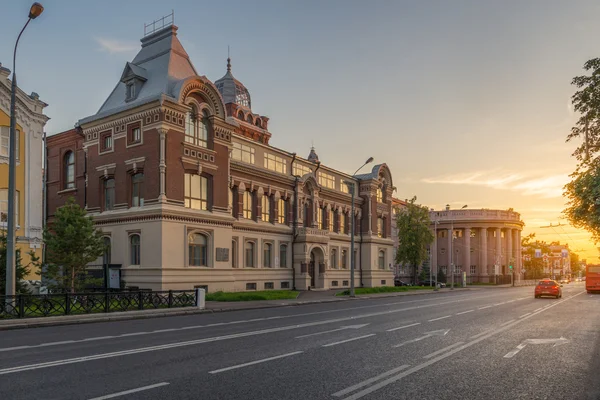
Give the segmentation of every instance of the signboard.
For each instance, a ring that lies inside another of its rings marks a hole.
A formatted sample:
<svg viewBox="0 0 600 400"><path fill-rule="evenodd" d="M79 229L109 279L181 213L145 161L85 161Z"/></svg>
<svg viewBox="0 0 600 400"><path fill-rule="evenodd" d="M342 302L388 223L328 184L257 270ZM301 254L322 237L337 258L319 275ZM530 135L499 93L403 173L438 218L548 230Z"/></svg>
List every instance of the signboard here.
<svg viewBox="0 0 600 400"><path fill-rule="evenodd" d="M109 268L109 287L113 289L117 289L120 288L120 270L116 268Z"/></svg>
<svg viewBox="0 0 600 400"><path fill-rule="evenodd" d="M229 248L216 248L216 261L221 261L225 262L229 261Z"/></svg>

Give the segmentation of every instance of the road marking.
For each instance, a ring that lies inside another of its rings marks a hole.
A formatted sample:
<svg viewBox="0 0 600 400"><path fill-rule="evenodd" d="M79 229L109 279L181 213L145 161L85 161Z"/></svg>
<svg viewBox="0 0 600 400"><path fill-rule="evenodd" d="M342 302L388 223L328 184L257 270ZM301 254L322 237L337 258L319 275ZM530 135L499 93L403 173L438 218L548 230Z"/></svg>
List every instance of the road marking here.
<svg viewBox="0 0 600 400"><path fill-rule="evenodd" d="M150 334L152 332L135 332L133 333L129 333L120 335L117 337L125 337L134 336Z"/></svg>
<svg viewBox="0 0 600 400"><path fill-rule="evenodd" d="M170 384L167 382L163 382L161 383L155 384L142 387L125 391L120 392L103 396L90 399L88 400L102 400L109 399L117 397L142 391L153 389L159 387L165 386Z"/></svg>
<svg viewBox="0 0 600 400"><path fill-rule="evenodd" d="M456 315L460 315L476 311L473 309L471 310L465 311L458 313L456 313Z"/></svg>
<svg viewBox="0 0 600 400"><path fill-rule="evenodd" d="M487 305L489 306L486 306L478 308L478 310L486 309L492 307L492 305Z"/></svg>
<svg viewBox="0 0 600 400"><path fill-rule="evenodd" d="M488 333L492 332L495 329L490 329L485 331L484 331L478 334L471 336L470 339L475 339Z"/></svg>
<svg viewBox="0 0 600 400"><path fill-rule="evenodd" d="M435 331L427 332L426 331L425 335L411 340L406 341L397 345L393 346L393 348L396 348L401 347L407 344L417 342L433 336L444 336L451 330L449 329L445 330L443 329Z"/></svg>
<svg viewBox="0 0 600 400"><path fill-rule="evenodd" d="M175 331L178 329L176 328L168 328L166 329L155 330L151 332L153 333L157 333L170 332Z"/></svg>
<svg viewBox="0 0 600 400"><path fill-rule="evenodd" d="M504 358L512 358L524 348L525 348L527 344L555 344L551 347L554 347L565 344L569 342L569 340L561 336L560 338L554 339L528 339L524 341L516 347L516 349L511 351L504 356Z"/></svg>
<svg viewBox="0 0 600 400"><path fill-rule="evenodd" d="M519 316L519 318L523 318L531 314L531 312L527 313L523 315Z"/></svg>
<svg viewBox="0 0 600 400"><path fill-rule="evenodd" d="M366 335L345 340L327 344L326 344L321 347L328 347L353 341L369 337L377 335L375 334L369 334L367 335Z"/></svg>
<svg viewBox="0 0 600 400"><path fill-rule="evenodd" d="M500 325L501 326L507 325L508 324L516 320L512 319L510 320L505 322Z"/></svg>
<svg viewBox="0 0 600 400"><path fill-rule="evenodd" d="M543 307L541 307L533 311L534 313L539 311L543 309Z"/></svg>
<svg viewBox="0 0 600 400"><path fill-rule="evenodd" d="M461 346L451 350L437 357L433 358L395 376L389 378L344 399L345 400L357 400L399 380L423 369L448 357L474 345L484 340L509 329L536 315L535 313L525 318L516 321L499 329L493 330L486 335L483 335L476 339ZM551 306L555 306L571 299L585 292L581 292L563 300L555 303Z"/></svg>
<svg viewBox="0 0 600 400"><path fill-rule="evenodd" d="M95 337L83 339L81 340L82 342L93 341L100 340L104 340L116 337L114 336L103 336L101 337Z"/></svg>
<svg viewBox="0 0 600 400"><path fill-rule="evenodd" d="M422 324L420 323L414 323L412 324L411 324L394 328L390 329L387 330L387 332L395 331L398 330L414 326Z"/></svg>
<svg viewBox="0 0 600 400"><path fill-rule="evenodd" d="M458 346L462 345L465 342L458 342L451 345L441 349L437 351L427 355L422 358L428 359L434 357L439 354L443 353L449 350Z"/></svg>
<svg viewBox="0 0 600 400"><path fill-rule="evenodd" d="M314 336L324 334L340 331L350 329L360 329L370 324L363 324L361 325L353 325L341 327L340 328L326 331L313 333L305 335L303 335L295 337L296 339Z"/></svg>
<svg viewBox="0 0 600 400"><path fill-rule="evenodd" d="M451 315L447 315L447 316L440 317L428 320L428 322L438 321L439 320L451 317Z"/></svg>
<svg viewBox="0 0 600 400"><path fill-rule="evenodd" d="M512 299L514 300L507 301L505 302L506 304L511 303L517 300Z"/></svg>
<svg viewBox="0 0 600 400"><path fill-rule="evenodd" d="M497 303L493 305L496 306L497 306L505 304L507 302L500 302L502 303Z"/></svg>
<svg viewBox="0 0 600 400"><path fill-rule="evenodd" d="M245 367L274 360L292 356L303 353L303 351L298 351L294 352L276 356L267 358L246 363L237 365L216 370L209 371L210 374L215 374L228 371Z"/></svg>
<svg viewBox="0 0 600 400"><path fill-rule="evenodd" d="M65 340L67 341L62 341L50 343L47 343L39 345L39 347L44 347L48 346L59 345L72 343L75 341L71 340Z"/></svg>
<svg viewBox="0 0 600 400"><path fill-rule="evenodd" d="M371 378L349 387L345 389L332 394L333 396L340 397L347 394L352 392L362 387L366 386L370 384L400 371L411 366L409 365L403 365L386 372Z"/></svg>

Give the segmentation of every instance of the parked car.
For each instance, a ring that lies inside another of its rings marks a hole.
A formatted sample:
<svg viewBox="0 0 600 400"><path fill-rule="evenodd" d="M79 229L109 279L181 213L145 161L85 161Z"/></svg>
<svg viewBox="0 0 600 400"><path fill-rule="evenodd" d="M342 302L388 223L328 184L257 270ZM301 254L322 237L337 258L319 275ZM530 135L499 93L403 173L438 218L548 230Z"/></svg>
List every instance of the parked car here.
<svg viewBox="0 0 600 400"><path fill-rule="evenodd" d="M394 285L397 286L413 286L409 283L405 282L398 278L394 280Z"/></svg>
<svg viewBox="0 0 600 400"><path fill-rule="evenodd" d="M435 281L424 280L419 280L417 283L418 286L435 286ZM446 287L446 284L442 282L437 282L440 288Z"/></svg>
<svg viewBox="0 0 600 400"><path fill-rule="evenodd" d="M539 281L535 288L534 295L535 298L540 298L544 296L551 296L557 298L557 299L562 297L562 284L559 284L557 281L549 279L544 279Z"/></svg>

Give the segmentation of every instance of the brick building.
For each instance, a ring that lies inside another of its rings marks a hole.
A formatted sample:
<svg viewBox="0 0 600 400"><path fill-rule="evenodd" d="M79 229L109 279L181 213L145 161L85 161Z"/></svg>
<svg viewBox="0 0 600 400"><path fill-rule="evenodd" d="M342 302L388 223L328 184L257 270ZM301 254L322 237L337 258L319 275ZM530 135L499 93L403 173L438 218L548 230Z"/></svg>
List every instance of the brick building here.
<svg viewBox="0 0 600 400"><path fill-rule="evenodd" d="M384 164L375 165L369 173L354 177L321 164L314 149L304 158L270 145L269 118L252 111L250 93L232 74L229 59L226 74L214 83L197 72L177 37L177 27L169 26L141 38L142 48L133 60L127 63L115 88L96 114L80 120L76 128L48 138L48 219L70 195L93 216L97 225L105 234L108 247L105 261L122 265L122 277L128 284L156 290L185 289L207 285L210 292L239 290L333 288L349 286L351 196L346 181L357 186L355 216L357 286L393 285L391 224L393 183L389 168Z"/></svg>

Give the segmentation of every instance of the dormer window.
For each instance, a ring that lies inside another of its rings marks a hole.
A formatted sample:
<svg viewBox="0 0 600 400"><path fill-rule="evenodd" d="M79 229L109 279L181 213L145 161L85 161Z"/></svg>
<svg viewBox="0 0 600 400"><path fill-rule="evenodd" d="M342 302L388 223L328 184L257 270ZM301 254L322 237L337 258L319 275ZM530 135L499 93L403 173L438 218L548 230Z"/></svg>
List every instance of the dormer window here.
<svg viewBox="0 0 600 400"><path fill-rule="evenodd" d="M136 95L135 85L133 81L131 81L126 84L126 101L129 101L135 99Z"/></svg>
<svg viewBox="0 0 600 400"><path fill-rule="evenodd" d="M143 68L136 65L128 62L122 74L121 78L121 82L125 84L125 101L129 102L136 99L140 91L142 86L147 79L147 71Z"/></svg>

